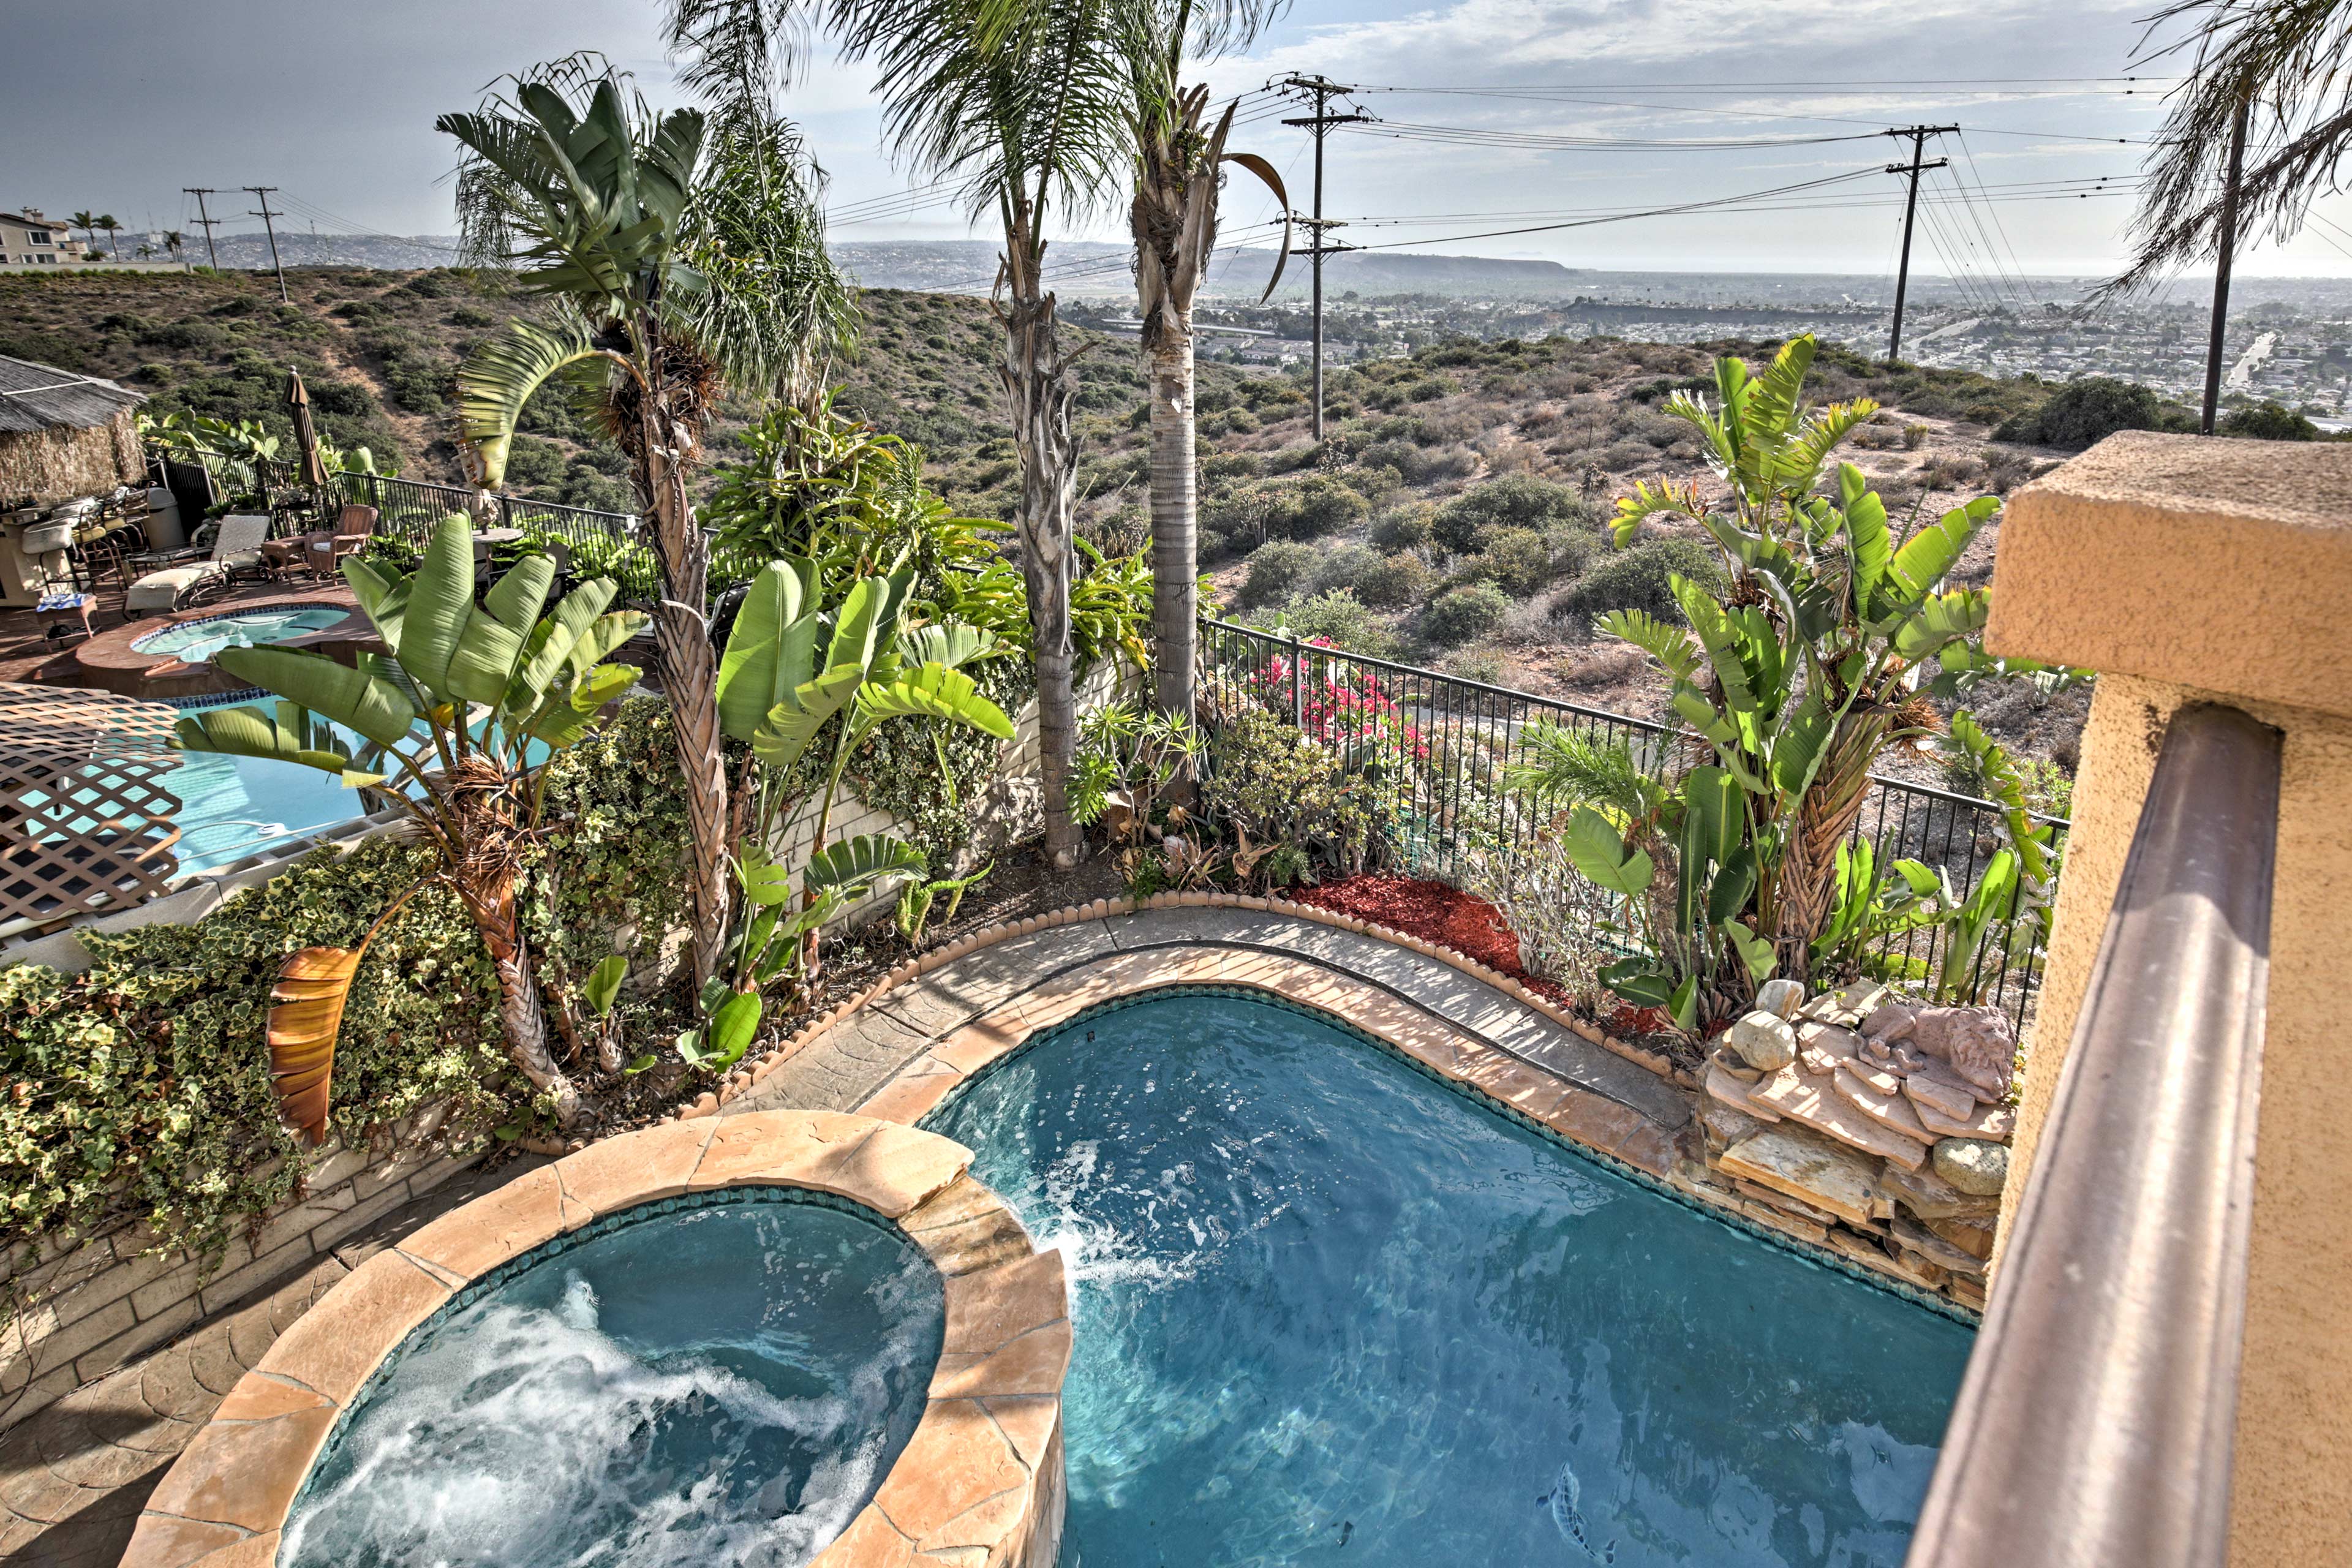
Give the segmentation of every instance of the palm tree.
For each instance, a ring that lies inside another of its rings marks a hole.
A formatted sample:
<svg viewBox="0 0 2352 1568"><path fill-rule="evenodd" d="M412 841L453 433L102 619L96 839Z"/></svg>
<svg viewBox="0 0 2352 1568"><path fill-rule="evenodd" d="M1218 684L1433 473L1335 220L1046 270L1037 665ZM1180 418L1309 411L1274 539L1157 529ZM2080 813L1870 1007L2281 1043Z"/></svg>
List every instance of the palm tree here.
<svg viewBox="0 0 2352 1568"><path fill-rule="evenodd" d="M113 251L117 243L115 237L123 226L110 213L99 216L96 221L96 227L108 233L110 237L110 252Z"/></svg>
<svg viewBox="0 0 2352 1568"><path fill-rule="evenodd" d="M696 109L656 113L602 58L581 54L539 68L467 114L443 115L436 125L464 147L457 187L463 251L471 263L511 268L551 307L545 321L517 321L477 352L458 374L459 422L476 482L485 493L499 485L523 405L551 379L564 379L632 462L663 578L655 622L662 679L672 707L693 846L694 963L698 985L718 972L730 923L730 809L709 634L707 545L695 521L687 487L710 413L727 387L762 396L813 384L827 354L846 344L852 326L849 295L824 252L822 220L792 126L772 116L727 116L715 127Z"/></svg>
<svg viewBox="0 0 2352 1568"><path fill-rule="evenodd" d="M73 213L69 221L71 225L82 227L87 235L89 248L94 251L96 247L95 234L100 220L98 216L87 210Z"/></svg>
<svg viewBox="0 0 2352 1568"><path fill-rule="evenodd" d="M2193 61L2188 79L2175 90L2133 225L2137 246L2130 265L2099 289L2098 297L2115 297L2143 289L2182 264L2212 258L2237 235L2224 232L2230 169L2241 160L2233 226L2240 235L2266 227L2276 241L2293 237L2315 196L2340 189L2339 166L2352 142L2352 0L2176 0L2150 19L2150 37L2171 22L2188 22L2188 35L2141 54L2139 64L2186 50Z"/></svg>
<svg viewBox="0 0 2352 1568"><path fill-rule="evenodd" d="M163 236L163 244L167 254L172 259L177 260L184 243L184 237L181 231L166 230Z"/></svg>
<svg viewBox="0 0 2352 1568"><path fill-rule="evenodd" d="M877 64L886 132L902 154L930 176L959 181L973 216L993 211L1004 239L992 307L1005 332L999 367L1023 477L1016 522L1033 636L1036 673L1046 851L1055 867L1074 865L1081 847L1066 794L1076 739L1070 595L1074 559L1076 356L1066 351L1044 261L1054 220L1102 205L1125 171L1131 135L1128 32L1111 0L837 0L832 22L848 58Z"/></svg>
<svg viewBox="0 0 2352 1568"><path fill-rule="evenodd" d="M1193 709L1198 569L1192 305L1216 240L1223 163L1238 163L1265 182L1285 211L1285 238L1265 298L1278 282L1289 242L1287 195L1276 170L1259 156L1224 151L1235 108L1230 104L1213 129L1203 129L1210 91L1204 84L1184 89L1180 80L1188 41L1208 55L1248 44L1280 0L1215 0L1197 12L1191 0L1171 6L1146 0L1134 10L1131 56L1135 185L1129 218L1135 241L1141 345L1150 363L1150 495L1154 575L1155 703L1167 713L1190 717Z"/></svg>

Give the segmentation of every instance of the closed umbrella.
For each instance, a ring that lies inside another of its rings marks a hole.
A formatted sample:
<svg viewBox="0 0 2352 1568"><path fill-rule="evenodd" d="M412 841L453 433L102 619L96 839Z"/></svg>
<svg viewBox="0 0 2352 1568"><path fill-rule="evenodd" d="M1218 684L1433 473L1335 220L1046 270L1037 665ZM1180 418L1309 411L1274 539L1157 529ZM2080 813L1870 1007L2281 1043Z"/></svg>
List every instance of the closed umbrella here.
<svg viewBox="0 0 2352 1568"><path fill-rule="evenodd" d="M311 414L310 397L298 371L289 371L287 401L291 409L299 453L299 482L316 495L323 491L328 482L328 476L320 453Z"/></svg>

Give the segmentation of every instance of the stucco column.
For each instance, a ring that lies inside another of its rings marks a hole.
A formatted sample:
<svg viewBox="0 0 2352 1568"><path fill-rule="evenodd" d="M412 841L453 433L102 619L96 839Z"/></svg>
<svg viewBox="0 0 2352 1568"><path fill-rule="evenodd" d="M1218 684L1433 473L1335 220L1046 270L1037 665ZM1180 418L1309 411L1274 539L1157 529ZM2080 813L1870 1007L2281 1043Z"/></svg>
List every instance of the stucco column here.
<svg viewBox="0 0 2352 1568"><path fill-rule="evenodd" d="M2246 1325L2232 1493L2231 1562L2238 1568L2338 1568L2352 1562L2352 1050L2345 1017L2352 989L2352 446L2209 439L2137 432L2116 436L2011 498L1998 546L1989 648L2100 671L2076 778L2072 830L2004 1203L2002 1237L2023 1192L2168 718L2183 703L2209 700L2242 708L2284 734Z"/></svg>

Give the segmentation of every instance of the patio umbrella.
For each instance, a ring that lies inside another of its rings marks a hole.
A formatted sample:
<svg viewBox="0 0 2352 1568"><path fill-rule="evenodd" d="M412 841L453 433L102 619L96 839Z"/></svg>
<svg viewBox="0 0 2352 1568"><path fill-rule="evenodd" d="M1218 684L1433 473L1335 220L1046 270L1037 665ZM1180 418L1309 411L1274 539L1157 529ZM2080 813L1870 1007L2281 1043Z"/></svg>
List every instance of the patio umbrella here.
<svg viewBox="0 0 2352 1568"><path fill-rule="evenodd" d="M328 477L320 450L310 409L310 401L299 372L289 370L286 399L291 409L299 453L299 482L315 493L323 490L328 483Z"/></svg>

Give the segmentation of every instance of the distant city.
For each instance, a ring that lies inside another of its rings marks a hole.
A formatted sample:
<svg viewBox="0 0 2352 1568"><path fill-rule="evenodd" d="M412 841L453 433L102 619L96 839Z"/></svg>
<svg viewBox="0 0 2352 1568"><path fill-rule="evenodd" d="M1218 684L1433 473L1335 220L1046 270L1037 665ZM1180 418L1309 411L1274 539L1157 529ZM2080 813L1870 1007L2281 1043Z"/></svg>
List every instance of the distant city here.
<svg viewBox="0 0 2352 1568"><path fill-rule="evenodd" d="M1895 280L1885 276L1618 271L1575 268L1543 261L1362 252L1337 256L1326 267L1326 343L1329 362L1398 355L1446 337L1614 336L1654 342L1779 337L1801 329L1874 355L1885 351ZM2086 311L2081 307L2094 279L2033 278L1988 281L1915 275L1908 294L1903 357L1917 364L2063 381L2095 373L2137 381L2186 402L2201 396L2209 300L2205 279L2184 279L2155 297ZM2233 292L2226 394L2298 408L2329 428L2352 427L2352 279L2240 279ZM1270 303L1257 304L1276 259L1269 249L1234 249L1217 257L1199 313L1202 358L1280 368L1310 354L1307 265L1293 257ZM867 287L986 293L995 270L996 247L982 240L845 243L835 249L845 267ZM1075 241L1055 246L1049 266L1073 321L1115 332L1132 319L1126 247ZM285 265L414 268L450 264L457 254L453 238L279 232ZM270 253L261 234L220 237L225 268L267 268ZM184 254L205 260L200 239Z"/></svg>

